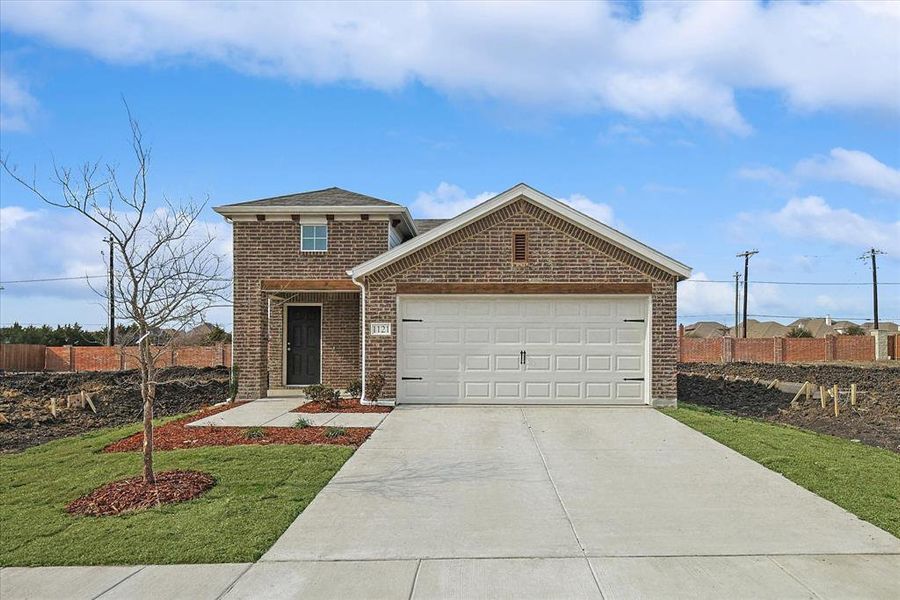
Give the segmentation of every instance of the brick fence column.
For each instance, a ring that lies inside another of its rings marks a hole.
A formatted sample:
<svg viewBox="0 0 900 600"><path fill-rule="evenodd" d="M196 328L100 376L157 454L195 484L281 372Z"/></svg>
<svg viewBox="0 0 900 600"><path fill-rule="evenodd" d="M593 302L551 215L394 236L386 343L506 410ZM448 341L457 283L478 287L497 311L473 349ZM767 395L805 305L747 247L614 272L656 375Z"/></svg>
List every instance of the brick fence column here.
<svg viewBox="0 0 900 600"><path fill-rule="evenodd" d="M784 338L780 337L774 337L773 340L773 362L776 364L783 363L784 359L785 343Z"/></svg>
<svg viewBox="0 0 900 600"><path fill-rule="evenodd" d="M75 356L74 347L71 345L67 345L68 353L69 371L75 371Z"/></svg>
<svg viewBox="0 0 900 600"><path fill-rule="evenodd" d="M680 324L678 327L678 341L677 339L678 347L678 362L683 362L683 353L684 325Z"/></svg>
<svg viewBox="0 0 900 600"><path fill-rule="evenodd" d="M722 361L725 363L730 363L734 361L734 345L735 339L731 337L722 337Z"/></svg>
<svg viewBox="0 0 900 600"><path fill-rule="evenodd" d="M831 361L835 360L836 352L836 337L832 335L827 335L825 338L825 361Z"/></svg>

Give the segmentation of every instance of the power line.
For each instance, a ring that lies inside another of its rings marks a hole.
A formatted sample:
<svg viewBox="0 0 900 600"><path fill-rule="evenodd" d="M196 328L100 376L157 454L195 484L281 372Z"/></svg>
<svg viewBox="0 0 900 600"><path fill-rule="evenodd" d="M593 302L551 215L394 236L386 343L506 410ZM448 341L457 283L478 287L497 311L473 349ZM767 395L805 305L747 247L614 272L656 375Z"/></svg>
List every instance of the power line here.
<svg viewBox="0 0 900 600"><path fill-rule="evenodd" d="M30 279L14 280L0 281L0 285L28 283L40 283L47 282L68 281L90 279L106 278L108 275L84 275L82 276L57 277ZM233 281L233 278L216 278L212 281L224 282L229 281Z"/></svg>
<svg viewBox="0 0 900 600"><path fill-rule="evenodd" d="M774 285L789 285L812 286L870 286L872 282L798 282L776 281L761 281L751 280L752 283ZM731 284L734 280L702 280L688 279L681 282L681 284L688 283L726 283ZM878 285L900 285L900 282L878 282Z"/></svg>
<svg viewBox="0 0 900 600"><path fill-rule="evenodd" d="M748 314L749 317L774 318L783 318L800 319L817 318L809 315L779 315L757 314ZM677 315L682 318L696 318L718 316L731 316L731 313L702 313L704 314L682 315ZM847 316L832 316L831 318L836 320L865 321L870 318L857 316L853 317ZM900 320L900 317L885 317L889 320Z"/></svg>

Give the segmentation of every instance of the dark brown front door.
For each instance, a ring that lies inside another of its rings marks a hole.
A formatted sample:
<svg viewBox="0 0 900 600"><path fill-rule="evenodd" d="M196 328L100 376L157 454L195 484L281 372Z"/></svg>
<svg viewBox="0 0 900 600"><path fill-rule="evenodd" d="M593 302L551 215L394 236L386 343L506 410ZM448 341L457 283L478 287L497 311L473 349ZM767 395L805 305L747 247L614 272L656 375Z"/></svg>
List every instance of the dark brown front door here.
<svg viewBox="0 0 900 600"><path fill-rule="evenodd" d="M291 385L320 384L321 332L321 306L288 306L287 323L286 349L287 359L286 384Z"/></svg>

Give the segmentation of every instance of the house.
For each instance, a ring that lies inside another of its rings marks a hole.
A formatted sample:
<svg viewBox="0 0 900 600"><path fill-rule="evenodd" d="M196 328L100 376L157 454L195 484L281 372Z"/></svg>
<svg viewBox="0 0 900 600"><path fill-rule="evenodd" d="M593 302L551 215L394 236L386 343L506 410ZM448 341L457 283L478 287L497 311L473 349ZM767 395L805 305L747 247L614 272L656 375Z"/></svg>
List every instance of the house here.
<svg viewBox="0 0 900 600"><path fill-rule="evenodd" d="M363 374L385 376L382 399L414 403L674 404L676 397L675 367L677 359L676 284L690 275L689 267L522 183L448 220L417 221L402 205L335 188L221 206L214 209L234 225L234 363L238 370L238 398L251 399L282 393L288 388L319 383L343 389Z"/></svg>
<svg viewBox="0 0 900 600"><path fill-rule="evenodd" d="M747 319L747 338L758 338L781 337L786 336L790 328L780 323L773 321L760 321L753 319ZM742 325L739 325L736 330L734 327L729 328L726 335L733 337L742 337Z"/></svg>
<svg viewBox="0 0 900 600"><path fill-rule="evenodd" d="M685 325L684 330L684 336L692 338L712 338L723 337L729 330L728 326L718 322L712 321L700 321L693 324Z"/></svg>

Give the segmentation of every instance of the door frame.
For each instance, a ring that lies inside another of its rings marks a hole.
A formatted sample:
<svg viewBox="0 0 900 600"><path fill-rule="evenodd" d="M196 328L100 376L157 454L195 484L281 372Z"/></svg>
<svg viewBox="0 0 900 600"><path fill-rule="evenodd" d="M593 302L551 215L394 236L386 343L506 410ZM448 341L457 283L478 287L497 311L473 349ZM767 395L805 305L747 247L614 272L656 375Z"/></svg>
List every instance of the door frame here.
<svg viewBox="0 0 900 600"><path fill-rule="evenodd" d="M525 293L519 294L483 293L436 294L432 293L397 293L395 297L395 384L396 396L395 401L399 404L403 403L400 398L401 380L400 370L401 360L401 302L402 298L431 299L443 299L449 297L465 298L494 297L525 298L573 298L596 299L614 299L619 298L642 299L646 302L645 333L644 345L645 349L644 382L643 400L646 406L653 406L652 387L653 355L652 319L653 315L653 293L598 294L580 293Z"/></svg>
<svg viewBox="0 0 900 600"><path fill-rule="evenodd" d="M317 384L287 384L287 343L288 309L292 306L316 306L320 308L320 336L319 379L318 384L322 383L323 370L324 314L324 305L320 302L292 302L283 304L282 327L282 369L281 385L287 388L301 388Z"/></svg>

